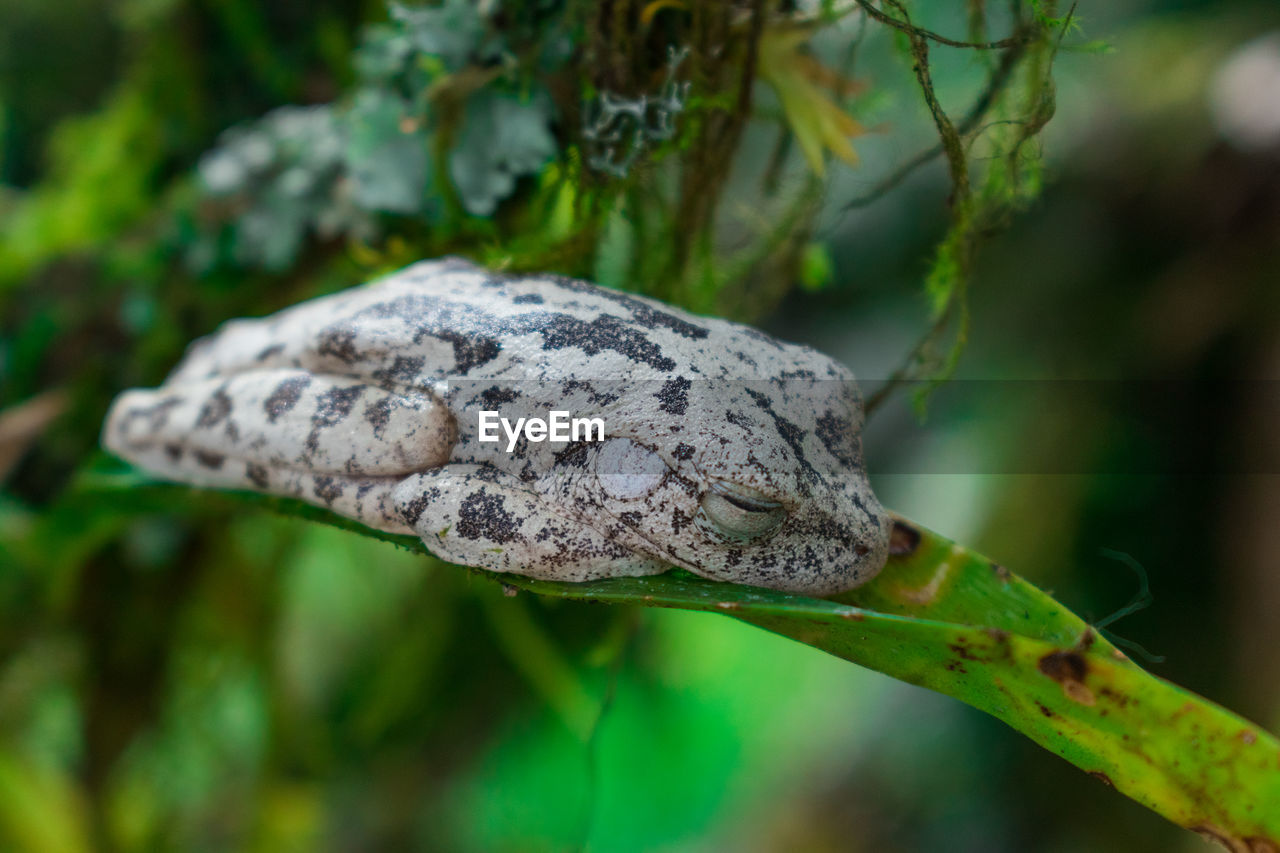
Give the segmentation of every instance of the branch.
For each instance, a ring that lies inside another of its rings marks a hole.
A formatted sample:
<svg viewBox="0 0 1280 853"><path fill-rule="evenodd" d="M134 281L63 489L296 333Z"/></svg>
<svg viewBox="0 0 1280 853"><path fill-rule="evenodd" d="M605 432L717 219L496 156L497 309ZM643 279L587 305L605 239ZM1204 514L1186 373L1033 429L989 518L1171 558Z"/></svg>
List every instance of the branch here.
<svg viewBox="0 0 1280 853"><path fill-rule="evenodd" d="M856 4L871 18L906 34L910 37L928 40L950 47L985 50L994 50L1012 47L1026 40L1026 35L1016 32L1007 38L993 41L981 42L964 41L952 39L932 31L913 25L903 7L894 0L885 0L886 4L895 7L901 15L901 19L895 18L878 9L868 0L855 0Z"/></svg>
<svg viewBox="0 0 1280 853"><path fill-rule="evenodd" d="M1035 25L1023 24L1018 31L1023 34L1003 52L999 64L991 73L983 90L956 127L960 135L967 137L980 127L982 119L1008 84L1017 65L1026 53L1027 48L1034 40ZM856 209L870 205L898 186L917 169L931 161L944 151L944 146L940 143L920 152L902 164L863 195L855 198L844 205L844 210Z"/></svg>

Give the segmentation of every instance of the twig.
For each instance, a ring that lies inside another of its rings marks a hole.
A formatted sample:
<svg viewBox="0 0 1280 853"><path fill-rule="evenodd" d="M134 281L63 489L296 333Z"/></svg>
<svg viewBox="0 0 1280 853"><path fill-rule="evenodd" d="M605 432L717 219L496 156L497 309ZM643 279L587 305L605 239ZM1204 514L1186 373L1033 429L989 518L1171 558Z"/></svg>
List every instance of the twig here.
<svg viewBox="0 0 1280 853"><path fill-rule="evenodd" d="M908 12L899 0L884 0L885 4L897 9L907 27L904 31L909 39L914 72L940 138L943 151L947 159L953 182L953 202L959 204L969 195L969 182L966 156L959 134L950 118L940 104L932 83L929 59L929 46L927 38L911 26Z"/></svg>
<svg viewBox="0 0 1280 853"><path fill-rule="evenodd" d="M929 331L919 339L903 362L867 402L867 413L874 411L922 364L927 364L926 355L930 346L952 322L958 309L960 318L959 342L963 342L968 320L964 295L980 228L971 199L967 154L962 137L976 127L1008 81L1039 28L1035 24L1027 25L1020 18L1015 31L1028 35L1005 52L1000 64L990 76L987 88L974 105L958 130L939 103L933 88L929 66L928 41L921 33L907 31L913 63L913 69L940 138L939 145L900 168L872 192L881 194L939 151L946 156L952 179L952 225L950 234L938 251L949 253L955 270L941 306ZM929 387L935 387L954 370L957 353L954 347L952 354L938 376L930 378ZM900 0L884 0L909 26L911 18Z"/></svg>
<svg viewBox="0 0 1280 853"><path fill-rule="evenodd" d="M1014 70L1032 41L1030 34L1034 31L1032 26L1023 24L1018 31L1026 34L1004 51L999 64L991 73L983 90L956 127L961 136L968 136L975 130L996 99L1008 84ZM920 152L902 164L863 195L855 198L844 205L844 210L858 209L874 203L900 184L917 169L931 161L944 151L943 143L939 143Z"/></svg>
<svg viewBox="0 0 1280 853"><path fill-rule="evenodd" d="M885 5L890 5L897 9L901 15L901 19L889 15L877 8L868 0L855 0L856 4L874 19L906 34L910 37L932 41L949 47L985 50L995 50L1009 48L1027 40L1026 34L1016 32L1007 38L984 42L965 41L952 39L932 31L913 25L903 7L894 0L885 0Z"/></svg>

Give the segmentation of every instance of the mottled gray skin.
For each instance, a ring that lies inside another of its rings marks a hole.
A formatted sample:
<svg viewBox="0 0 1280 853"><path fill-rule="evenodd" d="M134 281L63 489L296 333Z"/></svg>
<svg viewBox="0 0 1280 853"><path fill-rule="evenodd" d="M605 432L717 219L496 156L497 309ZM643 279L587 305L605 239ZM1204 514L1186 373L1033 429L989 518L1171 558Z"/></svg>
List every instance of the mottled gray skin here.
<svg viewBox="0 0 1280 853"><path fill-rule="evenodd" d="M245 488L304 499L381 530L420 535L430 551L449 561L540 578L572 581L660 573L675 564L707 578L810 594L832 594L870 580L886 560L889 519L870 489L861 461L861 403L849 371L809 348L782 343L753 329L550 274L525 277L500 276L455 258L420 263L373 283L292 307L264 319L236 320L196 343L160 389L127 391L116 400L105 424L104 443L111 450L161 477L205 486ZM509 419L556 409L605 420L607 441L571 443L481 443L476 437L480 409L498 410Z"/></svg>

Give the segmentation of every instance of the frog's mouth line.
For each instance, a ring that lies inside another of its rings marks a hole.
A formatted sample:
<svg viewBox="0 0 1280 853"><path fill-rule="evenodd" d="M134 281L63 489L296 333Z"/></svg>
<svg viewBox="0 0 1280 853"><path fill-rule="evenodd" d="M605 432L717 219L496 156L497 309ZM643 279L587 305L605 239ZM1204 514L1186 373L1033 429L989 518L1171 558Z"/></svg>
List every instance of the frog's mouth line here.
<svg viewBox="0 0 1280 853"><path fill-rule="evenodd" d="M597 512L588 516L586 513L574 513L573 520L589 527L606 539L615 539L620 529L626 533L626 541L622 542L632 553L685 570L697 572L700 568L675 555L668 547L656 542L639 529L622 518L600 507ZM601 524L602 519L607 520L613 524Z"/></svg>

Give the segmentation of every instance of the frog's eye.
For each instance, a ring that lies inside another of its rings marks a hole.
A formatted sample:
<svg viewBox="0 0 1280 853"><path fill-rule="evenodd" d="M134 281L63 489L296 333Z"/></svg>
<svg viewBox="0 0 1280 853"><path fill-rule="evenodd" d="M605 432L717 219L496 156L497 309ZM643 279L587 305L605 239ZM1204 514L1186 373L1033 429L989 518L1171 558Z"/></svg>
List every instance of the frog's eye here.
<svg viewBox="0 0 1280 853"><path fill-rule="evenodd" d="M775 530L786 517L786 511L782 504L751 488L723 481L714 481L701 500L702 511L715 528L729 537L741 539L756 539Z"/></svg>

